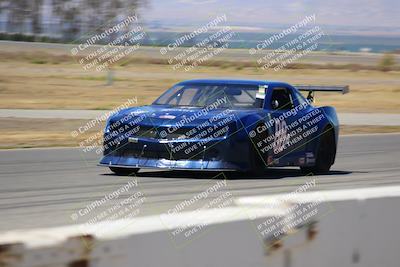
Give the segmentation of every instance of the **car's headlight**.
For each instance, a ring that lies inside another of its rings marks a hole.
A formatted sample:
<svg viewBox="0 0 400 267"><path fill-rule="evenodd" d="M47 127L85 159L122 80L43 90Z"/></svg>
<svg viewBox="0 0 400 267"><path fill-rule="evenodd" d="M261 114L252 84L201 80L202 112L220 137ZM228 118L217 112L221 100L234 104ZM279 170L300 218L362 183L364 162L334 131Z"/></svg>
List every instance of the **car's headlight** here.
<svg viewBox="0 0 400 267"><path fill-rule="evenodd" d="M106 126L104 130L104 133L107 134L111 132L111 118L109 118L108 120L107 118L106 125Z"/></svg>
<svg viewBox="0 0 400 267"><path fill-rule="evenodd" d="M105 134L111 133L110 132L110 127L108 123L105 128L105 132L104 130Z"/></svg>

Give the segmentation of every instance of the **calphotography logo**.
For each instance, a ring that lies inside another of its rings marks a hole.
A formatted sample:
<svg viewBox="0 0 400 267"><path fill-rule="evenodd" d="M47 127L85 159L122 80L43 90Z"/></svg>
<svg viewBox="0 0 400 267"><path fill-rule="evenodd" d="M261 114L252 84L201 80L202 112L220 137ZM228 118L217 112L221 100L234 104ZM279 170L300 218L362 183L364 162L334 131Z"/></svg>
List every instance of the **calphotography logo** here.
<svg viewBox="0 0 400 267"><path fill-rule="evenodd" d="M71 53L76 59L85 71L93 70L100 71L107 70L117 63L120 62L130 56L140 48L142 42L146 36L143 27L139 22L137 14L133 14L110 26L106 25L103 31L90 36L77 46L71 49Z"/></svg>
<svg viewBox="0 0 400 267"><path fill-rule="evenodd" d="M184 34L165 47L160 48L161 55L169 57L167 61L171 65L173 70L179 70L190 71L197 67L207 64L206 62L221 54L229 47L229 43L236 34L230 26L219 25L227 22L227 18L226 14L218 16L201 27L196 29L190 33Z"/></svg>
<svg viewBox="0 0 400 267"><path fill-rule="evenodd" d="M281 240L293 234L302 227L312 225L323 217L334 211L333 207L325 201L325 197L322 191L307 195L306 192L315 190L316 186L316 179L308 180L308 181L289 193L268 197L261 198L257 201L257 205L271 211L275 210L277 215L275 216L270 216L265 220L257 218L257 213L252 213L251 218L254 227L262 240L267 247L267 251L273 250L277 240Z"/></svg>
<svg viewBox="0 0 400 267"><path fill-rule="evenodd" d="M125 184L114 190L108 192L101 197L91 202L82 208L77 209L70 217L74 223L78 223L83 236L89 233L94 233L98 236L101 236L112 233L117 233L127 227L131 227L134 222L127 219L133 219L139 216L141 212L143 204L146 202L146 197L139 185L137 178L133 177L129 177L134 179L131 179ZM118 220L123 223L115 224L107 224L106 222L115 221Z"/></svg>
<svg viewBox="0 0 400 267"><path fill-rule="evenodd" d="M320 123L327 117L321 110L317 109L301 116L297 116L301 113L309 106L309 102L306 102L282 113L276 114L275 118L272 118L263 122L248 133L249 136L258 152L265 158L271 157L271 153L278 157L278 159L285 156L299 148L303 148L305 143L318 137L325 133L317 134L321 130ZM267 165L273 165L274 162L268 162Z"/></svg>
<svg viewBox="0 0 400 267"><path fill-rule="evenodd" d="M111 117L118 114L119 112L132 106L136 106L138 103L138 97L133 97L128 99L123 103L117 106L112 110L103 113L88 121L81 125L75 130L70 133L71 137L77 141L82 152L87 153L94 152L98 155L100 155L111 146L114 145L111 143L119 142L127 136L128 136L134 127L128 128L121 126L122 123L120 121L116 121L112 126L114 131L106 130L106 132L102 129L98 130L99 126L103 126L106 121ZM125 135L117 137L118 142L115 138L117 136L116 131L121 134L121 133L125 133ZM124 120L128 119L133 115L127 115ZM133 124L129 126L133 126Z"/></svg>
<svg viewBox="0 0 400 267"><path fill-rule="evenodd" d="M302 20L277 34L275 34L266 39L261 42L257 43L256 47L249 49L249 54L254 55L261 54L257 61L259 68L263 70L272 69L278 71L293 64L305 56L318 49L320 40L325 34L321 27L315 24L316 20L316 14L308 15Z"/></svg>
<svg viewBox="0 0 400 267"><path fill-rule="evenodd" d="M228 182L224 174L222 173L213 178L210 182L200 184L198 192L194 194L173 206L159 216L162 223L168 230L172 243L177 249L181 249L198 239L207 234L212 234L213 226L213 221L220 219L219 210L221 210L232 205L234 196L228 188ZM177 221L176 219L178 216L183 219Z"/></svg>

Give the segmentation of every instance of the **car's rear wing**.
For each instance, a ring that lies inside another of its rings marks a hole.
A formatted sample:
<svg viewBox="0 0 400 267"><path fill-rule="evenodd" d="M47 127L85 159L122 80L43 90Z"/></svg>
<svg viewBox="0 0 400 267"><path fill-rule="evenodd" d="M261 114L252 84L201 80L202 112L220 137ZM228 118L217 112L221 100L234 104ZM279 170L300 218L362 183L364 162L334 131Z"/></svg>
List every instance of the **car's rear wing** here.
<svg viewBox="0 0 400 267"><path fill-rule="evenodd" d="M312 85L294 85L294 87L298 89L300 91L305 91L309 92L308 96L306 97L311 101L315 100L314 99L314 92L340 92L343 94L349 93L350 90L348 85L334 86L313 85Z"/></svg>
<svg viewBox="0 0 400 267"><path fill-rule="evenodd" d="M340 86L329 86L311 85L293 85L300 91L306 91L311 92L309 91L318 92L340 92L343 94L345 94L349 92L349 87L348 85Z"/></svg>

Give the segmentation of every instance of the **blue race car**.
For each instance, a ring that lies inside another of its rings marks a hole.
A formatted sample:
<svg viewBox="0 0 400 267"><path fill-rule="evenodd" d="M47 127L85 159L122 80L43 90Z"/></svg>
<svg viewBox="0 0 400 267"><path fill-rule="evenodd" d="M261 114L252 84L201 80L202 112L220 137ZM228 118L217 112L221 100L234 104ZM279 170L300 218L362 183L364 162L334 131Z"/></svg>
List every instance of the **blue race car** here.
<svg viewBox="0 0 400 267"><path fill-rule="evenodd" d="M348 86L292 86L283 82L251 80L200 79L181 82L175 85L159 97L152 105L125 109L120 111L109 118L105 129L103 149L104 155L99 165L109 167L114 173L122 175L135 173L141 168L156 168L182 170L237 171L260 173L270 167L299 166L304 173L327 173L335 160L339 128L338 119L334 107L314 107L312 103L315 91L348 93ZM307 99L298 91L308 91Z"/></svg>

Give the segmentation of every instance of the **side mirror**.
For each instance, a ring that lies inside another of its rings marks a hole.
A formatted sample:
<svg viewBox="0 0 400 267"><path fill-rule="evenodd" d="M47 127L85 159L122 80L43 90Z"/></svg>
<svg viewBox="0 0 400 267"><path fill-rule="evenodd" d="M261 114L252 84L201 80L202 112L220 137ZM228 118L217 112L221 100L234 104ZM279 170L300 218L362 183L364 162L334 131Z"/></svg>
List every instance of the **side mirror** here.
<svg viewBox="0 0 400 267"><path fill-rule="evenodd" d="M313 91L309 91L307 98L307 100L310 102L308 103L313 103L314 101L314 92Z"/></svg>
<svg viewBox="0 0 400 267"><path fill-rule="evenodd" d="M273 100L271 104L273 109L277 109L279 107L279 103L278 100Z"/></svg>

